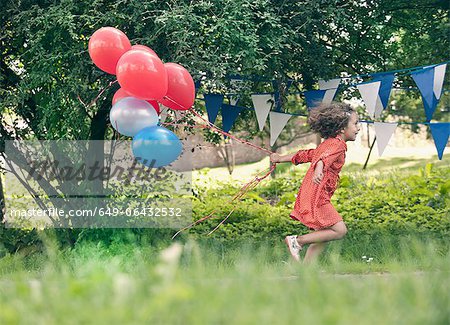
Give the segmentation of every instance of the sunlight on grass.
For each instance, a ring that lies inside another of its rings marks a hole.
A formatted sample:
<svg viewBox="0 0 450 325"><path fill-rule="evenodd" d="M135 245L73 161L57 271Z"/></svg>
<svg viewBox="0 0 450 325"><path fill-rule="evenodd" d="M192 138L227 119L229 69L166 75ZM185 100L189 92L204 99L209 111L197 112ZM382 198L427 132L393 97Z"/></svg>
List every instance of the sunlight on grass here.
<svg viewBox="0 0 450 325"><path fill-rule="evenodd" d="M330 244L320 264L304 266L291 261L282 243L259 243L245 242L226 245L216 241L199 241L189 240L159 249L125 245L110 247L88 242L80 244L71 250L59 251L53 246L46 246L46 255L38 254L26 257L6 256L0 260L1 283L0 300L0 322L4 324L27 323L144 323L185 324L225 323L240 324L269 324L301 321L308 324L324 323L387 324L443 324L448 317L450 259L448 241L410 237L383 238L372 244L368 238L357 241L348 240ZM367 256L372 257L371 262L367 262Z"/></svg>

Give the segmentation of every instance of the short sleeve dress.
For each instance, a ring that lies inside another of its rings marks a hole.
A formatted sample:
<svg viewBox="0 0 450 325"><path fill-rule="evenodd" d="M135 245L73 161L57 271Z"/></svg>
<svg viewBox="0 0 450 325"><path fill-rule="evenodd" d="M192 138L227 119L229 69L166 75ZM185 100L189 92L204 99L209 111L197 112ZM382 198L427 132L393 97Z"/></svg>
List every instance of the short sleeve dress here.
<svg viewBox="0 0 450 325"><path fill-rule="evenodd" d="M290 216L294 219L299 221L309 228L316 230L327 228L343 220L331 203L330 200L339 183L339 173L345 162L345 155L347 148L345 141L338 137L325 139L316 149L300 150L293 156L292 161L295 165L302 163L311 162L311 165L306 174L300 187L293 210ZM323 161L323 178L319 185L313 182L314 169L319 160Z"/></svg>

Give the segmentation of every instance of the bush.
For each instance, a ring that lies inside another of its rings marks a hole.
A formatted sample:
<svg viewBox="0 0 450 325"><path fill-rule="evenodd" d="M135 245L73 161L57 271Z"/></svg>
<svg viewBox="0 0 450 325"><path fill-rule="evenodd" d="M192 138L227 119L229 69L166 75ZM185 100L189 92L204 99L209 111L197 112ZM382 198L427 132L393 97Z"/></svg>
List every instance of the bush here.
<svg viewBox="0 0 450 325"><path fill-rule="evenodd" d="M450 235L450 177L450 167L444 166L438 168L430 163L421 168L413 170L399 170L380 173L375 177L368 173L354 172L344 172L340 180L340 185L332 199L333 204L343 217L349 230L348 237L380 234L395 235L411 233L442 237ZM219 187L194 187L193 218L197 220L213 212L215 217L201 223L180 236L183 241L187 237L203 238L223 220L234 207L235 211L230 216L209 238L225 242L250 239L275 241L289 234L300 234L308 232L307 228L289 217L301 180L304 175L304 169L295 172L289 171L277 178L265 180L239 202L228 203L230 199L239 191L240 186L221 183ZM176 229L56 229L54 234L62 247L80 241L102 242L106 245L132 242L144 245L157 245L169 242ZM36 230L7 229L0 227L0 256L28 246L39 245L40 239Z"/></svg>
<svg viewBox="0 0 450 325"><path fill-rule="evenodd" d="M430 163L418 170L412 171L397 170L382 174L376 177L359 173L347 173L341 176L340 185L332 199L333 204L343 217L350 231L359 234L387 233L394 235L408 233L426 233L447 237L450 233L450 216L449 212L450 200L450 168L446 166L437 169ZM205 221L190 231L195 236L201 236L210 231L235 207L237 208L224 224L211 235L215 238L224 240L240 238L270 238L275 239L293 233L304 233L308 230L298 222L291 220L289 216L303 174L290 172L274 180L268 180L243 198L242 202L226 204L230 197L238 191L239 187L224 184L218 189L197 189L199 196L193 206L195 220L214 212L216 218Z"/></svg>

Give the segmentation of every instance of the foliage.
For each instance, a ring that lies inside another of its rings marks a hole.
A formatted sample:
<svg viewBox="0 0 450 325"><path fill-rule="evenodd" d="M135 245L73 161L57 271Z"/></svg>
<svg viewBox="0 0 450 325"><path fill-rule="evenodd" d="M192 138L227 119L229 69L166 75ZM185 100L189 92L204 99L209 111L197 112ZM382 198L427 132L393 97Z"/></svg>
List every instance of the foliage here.
<svg viewBox="0 0 450 325"><path fill-rule="evenodd" d="M150 45L165 62L174 61L186 66L196 79L206 75L205 90L226 92L233 88L226 76L236 74L250 76L263 75L284 85L288 76L301 81L305 89L311 89L314 80L334 77L344 71L351 73L368 72L436 63L447 60L448 4L444 1L407 3L403 1L303 2L258 0L170 1L121 1L99 0L84 2L69 0L58 2L28 0L7 2L2 8L1 22L3 35L0 41L2 54L0 88L2 95L1 111L9 113L13 118L27 122L26 127L14 124L13 136L21 138L33 135L40 139L102 139L111 137L111 130L105 128L108 122L107 113L115 86L99 98L97 105L85 106L78 100L78 96L88 102L113 79L93 66L87 52L88 38L97 29L104 26L114 26L124 31L132 42ZM267 79L247 84L253 91L268 90L273 86ZM8 130L7 121L3 121L4 130Z"/></svg>
<svg viewBox="0 0 450 325"><path fill-rule="evenodd" d="M112 96L117 87L113 76L104 74L92 64L87 51L89 36L100 27L113 26L123 30L134 44L139 43L151 46L165 62L174 61L187 67L195 79L207 77L202 91L215 91L226 92L232 88L227 76L235 74L250 76L258 75L277 80L283 86L288 77L300 81L305 89L311 89L316 79L334 77L342 72L355 73L385 70L435 63L447 60L448 38L448 2L444 1L406 3L402 1L309 1L241 0L185 1L94 0L89 2L68 0L58 2L43 0L6 1L1 7L0 66L0 150L3 154L4 139L31 139L102 140L113 138L112 128L108 128L108 115ZM272 89L272 83L261 80L247 85L247 92ZM252 129L247 122L255 119L241 119L236 129ZM92 147L86 157L96 157L96 148ZM63 236L75 239L74 232ZM286 106L293 110L292 103L287 102ZM104 93L96 99L97 94L104 89ZM201 103L196 103L196 109L202 108Z"/></svg>
<svg viewBox="0 0 450 325"><path fill-rule="evenodd" d="M383 232L391 234L411 233L434 233L444 237L450 233L450 194L449 166L437 168L430 163L412 173L398 170L374 176L357 173L347 173L340 178L340 186L333 197L332 201L346 222L350 233L355 232L354 236ZM237 238L279 238L291 233L306 233L307 229L297 222L290 220L289 216L303 172L292 172L267 182L245 197L242 203L238 204L232 215L212 236L219 239L230 240ZM200 195L198 200L194 201L194 212L197 219L214 211L217 218L194 228L193 232L200 237L214 228L231 210L232 206L225 204L228 197L237 192L238 188L225 184L222 188L207 190Z"/></svg>

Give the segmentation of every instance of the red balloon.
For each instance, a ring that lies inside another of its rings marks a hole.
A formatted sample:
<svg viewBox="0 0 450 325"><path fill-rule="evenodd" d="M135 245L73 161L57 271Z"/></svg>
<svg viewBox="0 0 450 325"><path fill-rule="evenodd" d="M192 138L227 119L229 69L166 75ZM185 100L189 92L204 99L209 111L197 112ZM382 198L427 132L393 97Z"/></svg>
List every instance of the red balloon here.
<svg viewBox="0 0 450 325"><path fill-rule="evenodd" d="M187 110L192 107L195 99L195 85L193 80L191 76L187 70L182 66L178 64L174 63L166 63L165 65L168 76L168 90L166 96L162 99L158 101L166 106L175 110Z"/></svg>
<svg viewBox="0 0 450 325"><path fill-rule="evenodd" d="M113 107L115 103L121 99L127 97L133 97L127 93L121 88L119 88L114 95L112 101L112 105Z"/></svg>
<svg viewBox="0 0 450 325"><path fill-rule="evenodd" d="M154 55L158 57L158 56L155 51L154 51L150 48L144 45L134 45L130 48L133 49L138 49L146 51L153 54Z"/></svg>
<svg viewBox="0 0 450 325"><path fill-rule="evenodd" d="M150 99L160 99L166 95L168 87L168 78L165 66L158 57L146 51L137 49L139 50L131 50L127 52L120 58L116 68L117 79L121 87L128 93L134 97L147 100Z"/></svg>
<svg viewBox="0 0 450 325"><path fill-rule="evenodd" d="M133 97L124 90L121 88L119 88L114 95L112 101L112 105L113 107L115 103L121 99L127 97ZM158 102L154 100L147 100L147 102L151 104L159 116L160 113L160 110Z"/></svg>
<svg viewBox="0 0 450 325"><path fill-rule="evenodd" d="M147 102L151 104L157 113L159 115L160 115L160 111L159 104L156 100L147 100Z"/></svg>
<svg viewBox="0 0 450 325"><path fill-rule="evenodd" d="M112 74L116 74L116 66L121 56L131 49L131 43L125 34L121 31L112 27L103 27L94 32L89 41L88 48L89 54L92 60L97 67L106 72Z"/></svg>

